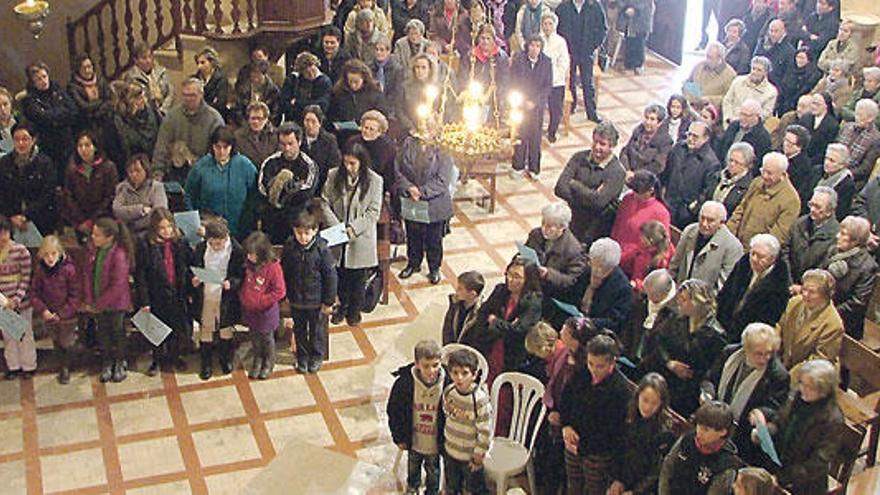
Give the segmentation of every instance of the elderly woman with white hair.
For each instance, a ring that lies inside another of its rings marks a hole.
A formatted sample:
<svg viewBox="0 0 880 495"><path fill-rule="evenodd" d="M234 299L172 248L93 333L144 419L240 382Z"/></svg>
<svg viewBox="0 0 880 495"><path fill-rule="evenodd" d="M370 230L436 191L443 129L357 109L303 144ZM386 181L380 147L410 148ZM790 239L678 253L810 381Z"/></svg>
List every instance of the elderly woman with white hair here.
<svg viewBox="0 0 880 495"><path fill-rule="evenodd" d="M843 321L847 334L858 340L862 338L864 331L864 322L868 303L872 295L878 266L873 256L868 252L867 243L871 234L871 223L863 217L848 216L840 222L840 228L836 238L836 245L829 250L828 256L821 266L831 273L836 281L833 296L833 301Z"/></svg>
<svg viewBox="0 0 880 495"><path fill-rule="evenodd" d="M569 230L572 214L570 207L565 202L557 201L542 208L542 225L531 230L525 244L536 251L540 264L538 268L541 281L542 290L545 295L545 311L553 306L550 298L567 300L572 288L586 268L587 261L583 246ZM574 303L578 301L568 301Z"/></svg>
<svg viewBox="0 0 880 495"><path fill-rule="evenodd" d="M835 396L838 380L838 371L833 364L821 358L805 362L797 374L797 389L782 408L775 414L767 414L755 409L750 416L750 421L753 426L765 424L773 437L781 463L781 468L764 455L762 465L776 474L782 488L799 495L822 495L826 493L830 462L836 457L845 426L844 417L836 401ZM751 434L752 441L757 444L759 440L755 427Z"/></svg>
<svg viewBox="0 0 880 495"><path fill-rule="evenodd" d="M880 132L875 122L880 114L880 108L876 101L865 98L857 102L855 106L855 121L844 124L841 128L837 141L847 147L850 151L849 161L846 166L852 171L857 188L861 189L865 185L876 162L880 155Z"/></svg>
<svg viewBox="0 0 880 495"><path fill-rule="evenodd" d="M796 295L789 300L785 311L776 326L776 331L781 337L781 348L780 352L783 365L794 375L802 363L810 359L822 358L837 364L845 325L832 301L835 290L835 279L829 271L822 269L812 269L806 271L802 277L802 283L791 289Z"/></svg>
<svg viewBox="0 0 880 495"><path fill-rule="evenodd" d="M619 244L612 239L606 237L595 240L589 250L589 267L580 278L578 286L584 287L579 305L582 313L591 318L598 327L618 332L622 331L629 317L632 305L633 294L629 279L620 267L621 249ZM574 292L581 293L581 289Z"/></svg>
<svg viewBox="0 0 880 495"><path fill-rule="evenodd" d="M426 36L426 24L427 20L424 21L419 18L411 18L405 25L403 31L398 27L394 28L396 40L394 44L393 55L398 61L403 68L405 74L408 74L411 68L411 61L414 56L425 53L430 43ZM395 7L399 5L405 7L413 0L409 0L399 3L395 3ZM398 22L398 17L392 9L392 17L395 24ZM426 0L414 0L417 5L424 5ZM406 35L400 38L398 33Z"/></svg>
<svg viewBox="0 0 880 495"><path fill-rule="evenodd" d="M771 234L758 234L751 239L749 255L740 258L718 295L718 319L724 327L731 342L739 342L742 331L750 322L761 322L772 325L776 324L785 309L789 296L790 276L788 263L780 254L781 247L778 239Z"/></svg>
<svg viewBox="0 0 880 495"><path fill-rule="evenodd" d="M671 407L686 417L698 407L701 381L723 350L727 342L723 329L716 319L716 302L712 287L701 280L691 279L681 284L676 293L677 317L665 319L654 326L647 340L645 349L648 353L640 363L638 371L643 374L654 371L663 375L668 382L671 396Z"/></svg>
<svg viewBox="0 0 880 495"><path fill-rule="evenodd" d="M727 346L701 385L702 392L701 401L710 400L720 400L730 405L737 424L746 425L751 411L757 409L768 415L776 411L786 402L789 392L789 375L777 354L780 347L780 339L772 326L762 323L752 323L747 326L742 335L742 344ZM748 428L738 428L732 439L736 445L740 456L748 462L759 459L759 452L751 442Z"/></svg>
<svg viewBox="0 0 880 495"><path fill-rule="evenodd" d="M816 187L824 186L832 189L837 193L836 219L841 220L849 214L852 200L857 191L852 172L847 167L849 152L847 147L839 143L830 143L826 149L824 161L821 168L817 168Z"/></svg>
<svg viewBox="0 0 880 495"><path fill-rule="evenodd" d="M859 60L860 56L858 52L858 43L851 39L853 31L854 25L853 21L847 19L841 21L838 28L837 37L829 41L819 56L817 63L818 68L824 72L829 72L832 66L836 62L841 62L846 64L850 67L854 67Z"/></svg>

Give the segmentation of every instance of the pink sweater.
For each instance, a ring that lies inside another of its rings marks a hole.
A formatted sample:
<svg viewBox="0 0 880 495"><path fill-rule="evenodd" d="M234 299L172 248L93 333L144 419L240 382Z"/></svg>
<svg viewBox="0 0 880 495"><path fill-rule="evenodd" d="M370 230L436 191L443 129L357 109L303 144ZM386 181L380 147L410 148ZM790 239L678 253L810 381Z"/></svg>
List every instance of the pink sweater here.
<svg viewBox="0 0 880 495"><path fill-rule="evenodd" d="M619 243L622 251L622 256L626 257L628 251L640 248L640 229L641 225L652 220L660 221L665 227L669 236L670 214L665 204L657 198L639 199L635 193L629 192L624 198L618 210L610 237Z"/></svg>

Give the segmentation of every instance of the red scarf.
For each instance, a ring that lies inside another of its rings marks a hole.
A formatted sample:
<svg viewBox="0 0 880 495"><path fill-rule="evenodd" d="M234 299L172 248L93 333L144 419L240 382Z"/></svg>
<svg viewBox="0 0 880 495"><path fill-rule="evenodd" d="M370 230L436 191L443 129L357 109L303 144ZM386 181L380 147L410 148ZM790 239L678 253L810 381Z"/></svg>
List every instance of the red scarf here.
<svg viewBox="0 0 880 495"><path fill-rule="evenodd" d="M481 63L485 63L489 58L498 55L500 49L497 43L495 43L491 52L486 53L479 44L473 51L475 56Z"/></svg>
<svg viewBox="0 0 880 495"><path fill-rule="evenodd" d="M695 436L695 445L700 452L704 455L709 455L714 454L720 451L727 440L723 438L715 442L707 444L701 444L699 438Z"/></svg>
<svg viewBox="0 0 880 495"><path fill-rule="evenodd" d="M164 262L166 275L170 286L174 287L176 282L175 277L174 258L172 246L174 241L169 240L164 242L163 246L164 254Z"/></svg>

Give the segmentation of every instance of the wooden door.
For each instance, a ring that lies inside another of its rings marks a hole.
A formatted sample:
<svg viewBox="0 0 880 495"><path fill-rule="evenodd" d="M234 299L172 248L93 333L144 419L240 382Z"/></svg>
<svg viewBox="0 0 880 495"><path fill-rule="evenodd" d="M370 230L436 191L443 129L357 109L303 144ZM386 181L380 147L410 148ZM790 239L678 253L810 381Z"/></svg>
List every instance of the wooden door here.
<svg viewBox="0 0 880 495"><path fill-rule="evenodd" d="M647 42L649 48L663 57L677 64L681 64L682 60L683 46L687 0L655 0L655 11L653 31Z"/></svg>

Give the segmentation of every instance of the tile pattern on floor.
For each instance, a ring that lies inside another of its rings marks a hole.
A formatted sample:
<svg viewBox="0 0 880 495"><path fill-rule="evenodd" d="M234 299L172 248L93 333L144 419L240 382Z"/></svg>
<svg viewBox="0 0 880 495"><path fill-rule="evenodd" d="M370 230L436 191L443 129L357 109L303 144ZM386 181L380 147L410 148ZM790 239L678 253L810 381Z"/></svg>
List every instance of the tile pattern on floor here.
<svg viewBox="0 0 880 495"><path fill-rule="evenodd" d="M326 448L387 470L396 455L384 422L384 402L393 379L389 373L410 359L412 344L423 337L439 337L439 327L456 274L475 268L487 276L487 292L502 279L503 269L515 250L513 240L524 240L529 229L540 224L540 209L552 200L555 181L571 154L589 147L592 124L586 123L582 109L572 117L572 132L551 146L545 139L541 180L511 180L500 166L497 211L492 215L471 199L487 186L474 181L459 193L440 286L430 286L423 272L403 282L392 276L390 302L365 317L360 327L337 326L331 329L331 357L319 374L300 376L291 369L289 357L281 357L274 376L266 382L249 382L241 368L229 376L199 381L192 359L188 372L150 378L143 376L144 363L122 384L101 384L94 374L75 373L69 385L59 386L49 372L29 381L0 383L0 485L4 494L73 491L80 493L238 493L287 446L299 441ZM650 56L645 76L635 77L612 73L604 75L599 90L599 111L616 118L622 146L640 117L643 102L665 102L687 73ZM412 329L410 322L431 312L427 328ZM395 262L394 274L404 266Z"/></svg>

